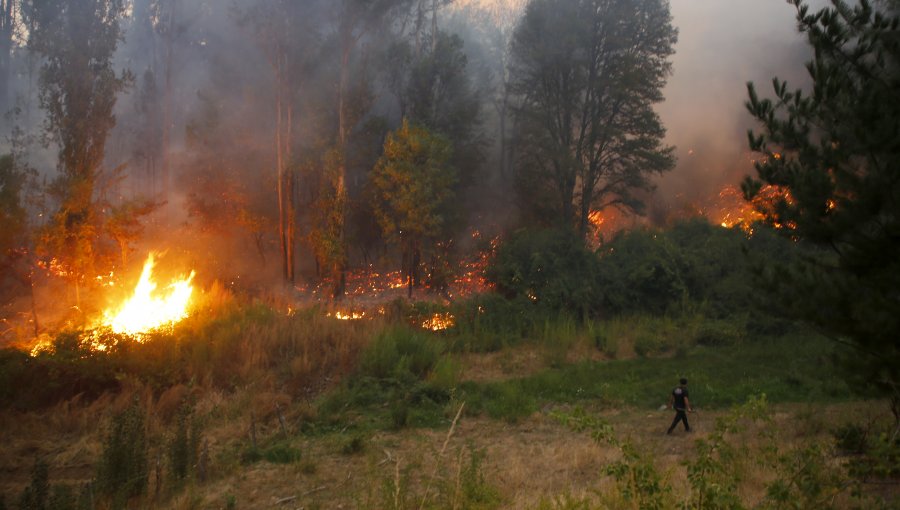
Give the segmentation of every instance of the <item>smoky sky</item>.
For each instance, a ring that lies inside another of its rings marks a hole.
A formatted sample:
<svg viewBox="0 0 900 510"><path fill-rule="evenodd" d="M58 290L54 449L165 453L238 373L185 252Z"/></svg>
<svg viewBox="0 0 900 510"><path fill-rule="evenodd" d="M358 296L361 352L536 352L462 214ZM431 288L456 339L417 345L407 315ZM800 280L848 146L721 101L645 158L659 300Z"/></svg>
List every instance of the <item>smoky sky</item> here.
<svg viewBox="0 0 900 510"><path fill-rule="evenodd" d="M712 199L724 185L739 183L744 176L753 172L746 134L748 129L757 127L744 106L747 96L746 82L753 81L762 97L772 96L772 78L776 76L789 82L792 88L808 85L804 63L811 58L811 51L797 28L795 8L784 0L671 0L673 23L680 31L673 60L673 73L664 91L665 100L657 109L667 129L667 142L677 147L678 167L658 180L657 200L674 207L688 203L702 204ZM823 5L822 0L811 3L814 8Z"/></svg>

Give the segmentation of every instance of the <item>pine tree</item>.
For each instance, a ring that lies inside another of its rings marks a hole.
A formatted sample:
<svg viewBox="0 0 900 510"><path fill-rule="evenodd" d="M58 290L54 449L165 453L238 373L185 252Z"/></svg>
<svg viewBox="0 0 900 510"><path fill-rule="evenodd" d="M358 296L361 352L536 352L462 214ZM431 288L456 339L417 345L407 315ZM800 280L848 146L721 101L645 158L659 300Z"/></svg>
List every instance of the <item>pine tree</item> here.
<svg viewBox="0 0 900 510"><path fill-rule="evenodd" d="M788 237L820 247L820 251L797 264L766 267L766 282L783 313L806 321L853 349L843 359L850 369L848 380L865 393L890 397L894 415L900 422L900 245L900 57L900 21L862 0L852 7L842 0L832 0L832 5L812 14L802 0L793 0L800 28L815 51L815 58L806 65L812 81L812 91L791 90L784 81L774 80L775 99L761 99L750 83L748 109L762 125L762 134L749 133L751 148L765 156L756 166L758 177L746 179L743 185L746 198L753 198L766 183L784 189L784 197L761 212Z"/></svg>

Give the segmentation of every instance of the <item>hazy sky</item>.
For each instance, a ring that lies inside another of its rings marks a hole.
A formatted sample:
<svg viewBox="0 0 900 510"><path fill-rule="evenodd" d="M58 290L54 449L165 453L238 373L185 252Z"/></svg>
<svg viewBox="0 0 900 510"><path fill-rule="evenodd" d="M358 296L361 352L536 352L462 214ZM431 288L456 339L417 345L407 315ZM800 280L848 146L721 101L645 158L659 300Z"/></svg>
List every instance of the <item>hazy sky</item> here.
<svg viewBox="0 0 900 510"><path fill-rule="evenodd" d="M802 36L796 30L795 9L784 0L670 0L674 23L679 29L679 39L673 60L674 71L665 90L666 101L657 108L667 128L669 143L677 146L678 167L660 181L659 198L672 205L685 201L702 201L729 183L737 183L751 170L746 131L754 125L743 105L747 97L746 82L753 81L762 95L771 96L771 77L776 76L796 85L803 85L806 74L803 65L811 56Z"/></svg>

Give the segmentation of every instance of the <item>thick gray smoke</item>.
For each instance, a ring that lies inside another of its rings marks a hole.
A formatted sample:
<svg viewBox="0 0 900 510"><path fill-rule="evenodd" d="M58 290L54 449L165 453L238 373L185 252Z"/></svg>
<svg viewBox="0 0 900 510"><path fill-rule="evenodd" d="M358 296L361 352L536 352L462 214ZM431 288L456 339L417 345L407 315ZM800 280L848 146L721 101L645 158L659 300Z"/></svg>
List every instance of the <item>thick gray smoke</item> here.
<svg viewBox="0 0 900 510"><path fill-rule="evenodd" d="M753 81L762 95L770 95L772 77L786 79L793 88L808 84L804 64L812 55L801 33L797 32L794 7L783 0L672 0L671 6L674 23L680 31L674 59L674 72L665 90L666 101L657 108L668 130L668 142L677 147L678 164L675 170L660 179L656 200L675 210L690 204L704 206L726 185L739 183L742 178L753 171L746 133L748 129L757 127L744 107L747 96L746 82ZM825 1L811 2L813 9L822 6Z"/></svg>

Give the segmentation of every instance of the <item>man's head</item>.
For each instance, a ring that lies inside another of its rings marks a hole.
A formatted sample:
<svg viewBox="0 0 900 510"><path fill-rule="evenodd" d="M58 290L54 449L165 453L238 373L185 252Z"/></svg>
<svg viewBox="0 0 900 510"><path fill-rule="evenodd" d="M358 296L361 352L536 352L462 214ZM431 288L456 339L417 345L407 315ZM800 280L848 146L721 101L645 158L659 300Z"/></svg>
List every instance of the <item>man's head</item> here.
<svg viewBox="0 0 900 510"><path fill-rule="evenodd" d="M687 385L688 382L686 378L681 378L680 380L680 384L683 385Z"/></svg>

